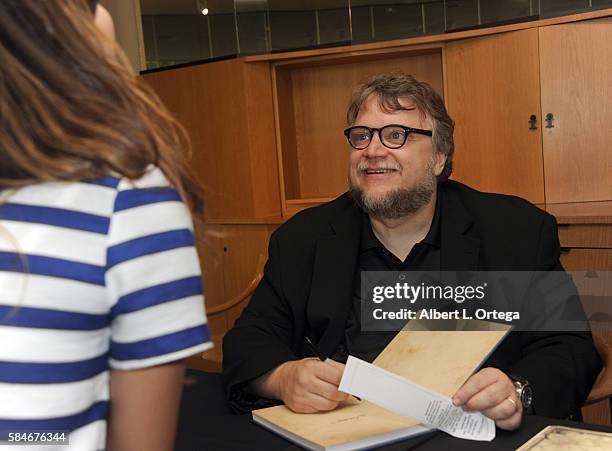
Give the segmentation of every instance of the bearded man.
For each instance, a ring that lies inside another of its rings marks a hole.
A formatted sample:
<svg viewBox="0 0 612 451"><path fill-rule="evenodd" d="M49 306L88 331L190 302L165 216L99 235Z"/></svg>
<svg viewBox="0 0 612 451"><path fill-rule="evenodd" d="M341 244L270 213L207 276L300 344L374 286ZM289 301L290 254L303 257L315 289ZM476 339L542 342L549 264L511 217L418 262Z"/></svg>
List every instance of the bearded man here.
<svg viewBox="0 0 612 451"><path fill-rule="evenodd" d="M305 413L332 410L348 396L337 389L348 353L371 362L393 338L394 333L361 331L361 271L500 271L505 270L562 271L555 218L525 201L515 197L479 192L448 178L452 171L454 125L440 96L429 85L404 74L378 75L356 89L346 117L350 126L344 132L351 149L348 172L350 191L329 203L296 214L272 235L264 276L251 301L224 340L224 375L229 403L241 413L281 401L294 411ZM588 332L512 332L478 372L471 376L453 397L454 403L490 416L501 429L517 429L526 413L562 418L576 418L602 365ZM315 342L320 354L331 358L324 362L313 356L307 342Z"/></svg>

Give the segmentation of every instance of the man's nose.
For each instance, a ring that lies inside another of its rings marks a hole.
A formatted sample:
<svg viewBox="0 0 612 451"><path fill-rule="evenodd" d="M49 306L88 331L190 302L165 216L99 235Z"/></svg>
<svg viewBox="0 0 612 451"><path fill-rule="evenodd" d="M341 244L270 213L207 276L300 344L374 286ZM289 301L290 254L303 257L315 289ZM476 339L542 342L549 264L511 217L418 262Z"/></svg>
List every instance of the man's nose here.
<svg viewBox="0 0 612 451"><path fill-rule="evenodd" d="M365 149L364 154L365 157L372 158L383 157L387 155L389 150L386 146L383 145L380 139L379 132L374 132L371 141L368 147Z"/></svg>

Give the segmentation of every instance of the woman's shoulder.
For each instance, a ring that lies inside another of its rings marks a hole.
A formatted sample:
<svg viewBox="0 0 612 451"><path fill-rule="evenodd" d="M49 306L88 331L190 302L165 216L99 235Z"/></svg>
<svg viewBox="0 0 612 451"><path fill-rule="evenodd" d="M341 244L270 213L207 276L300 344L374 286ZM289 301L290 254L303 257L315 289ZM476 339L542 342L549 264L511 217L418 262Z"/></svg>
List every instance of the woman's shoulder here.
<svg viewBox="0 0 612 451"><path fill-rule="evenodd" d="M132 179L125 177L121 177L111 176L106 178L117 179L117 191L136 190L144 190L158 188L165 188L173 190L174 189L161 169L154 165L149 165L138 179Z"/></svg>

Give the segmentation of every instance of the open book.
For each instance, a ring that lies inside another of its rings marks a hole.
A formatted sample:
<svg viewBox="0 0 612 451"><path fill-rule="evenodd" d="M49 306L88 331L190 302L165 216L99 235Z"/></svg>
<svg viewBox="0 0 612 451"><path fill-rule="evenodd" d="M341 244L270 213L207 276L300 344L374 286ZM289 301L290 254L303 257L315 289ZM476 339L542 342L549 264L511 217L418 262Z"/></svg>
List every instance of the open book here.
<svg viewBox="0 0 612 451"><path fill-rule="evenodd" d="M451 397L472 373L477 370L509 332L510 327L499 324L473 320L457 320L457 330L449 331L433 330L429 321L412 320L388 345L373 363L377 366L441 394ZM410 418L392 412L368 402L350 398L333 411L311 414L297 414L282 405L253 411L254 421L307 449L333 451L356 450L381 445L427 432L431 429Z"/></svg>

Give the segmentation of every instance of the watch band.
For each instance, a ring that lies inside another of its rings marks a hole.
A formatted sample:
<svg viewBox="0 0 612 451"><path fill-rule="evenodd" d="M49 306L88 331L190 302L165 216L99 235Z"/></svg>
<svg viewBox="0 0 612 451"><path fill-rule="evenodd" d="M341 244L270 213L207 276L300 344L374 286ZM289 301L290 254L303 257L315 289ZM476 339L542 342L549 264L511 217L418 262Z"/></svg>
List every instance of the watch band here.
<svg viewBox="0 0 612 451"><path fill-rule="evenodd" d="M508 376L514 384L515 390L524 410L530 409L532 403L533 397L533 391L528 381L523 377L515 374L507 373Z"/></svg>

